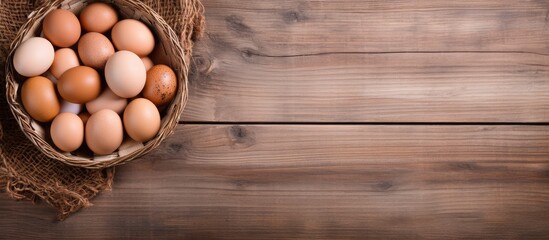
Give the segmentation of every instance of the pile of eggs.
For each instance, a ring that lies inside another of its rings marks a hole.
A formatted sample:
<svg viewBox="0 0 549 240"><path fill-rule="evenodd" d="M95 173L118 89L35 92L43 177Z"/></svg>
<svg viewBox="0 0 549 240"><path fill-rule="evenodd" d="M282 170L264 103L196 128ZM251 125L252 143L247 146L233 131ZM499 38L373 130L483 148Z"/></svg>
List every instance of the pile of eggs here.
<svg viewBox="0 0 549 240"><path fill-rule="evenodd" d="M118 13L111 4L96 2L85 7L77 17L73 12L62 9L54 9L44 17L42 25L42 37L32 37L21 43L15 51L12 64L17 72L28 79L23 81L20 94L23 107L34 120L50 126L50 137L55 146L65 152L72 152L86 146L96 155L104 155L111 154L119 148L126 136L138 142L145 142L154 138L160 130L161 118L159 110L171 102L177 92L177 78L172 68L161 64L155 65L149 56L155 47L155 38L151 30L143 23L134 19L124 19L119 21Z"/></svg>

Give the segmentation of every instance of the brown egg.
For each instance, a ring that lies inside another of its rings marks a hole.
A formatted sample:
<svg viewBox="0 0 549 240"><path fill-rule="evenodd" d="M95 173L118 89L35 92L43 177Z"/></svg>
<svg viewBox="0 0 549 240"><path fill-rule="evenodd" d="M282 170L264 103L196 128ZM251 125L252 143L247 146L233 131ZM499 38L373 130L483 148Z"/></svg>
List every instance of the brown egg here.
<svg viewBox="0 0 549 240"><path fill-rule="evenodd" d="M67 152L71 152L76 150L82 145L84 137L84 125L82 121L76 114L64 112L56 116L53 121L50 129L50 133L52 140L57 147L63 151Z"/></svg>
<svg viewBox="0 0 549 240"><path fill-rule="evenodd" d="M116 10L110 5L105 3L98 2L87 5L81 12L80 15L80 22L85 30L89 32L95 32L102 33L106 32L112 28L116 24L118 20L118 16Z"/></svg>
<svg viewBox="0 0 549 240"><path fill-rule="evenodd" d="M80 39L78 45L78 52L81 59L84 65L89 66L96 69L103 69L107 61L114 53L114 48L112 44L107 37L100 33L94 32L90 32L83 35Z"/></svg>
<svg viewBox="0 0 549 240"><path fill-rule="evenodd" d="M140 142L144 142L149 140L155 137L158 132L160 128L161 120L158 110L154 104L148 100L144 98L139 98L130 102L126 108L123 115L124 127L127 133L130 137L136 141Z"/></svg>
<svg viewBox="0 0 549 240"><path fill-rule="evenodd" d="M56 93L54 84L47 78L41 76L37 76L28 79L23 83L21 91L21 97L24 108L32 118L40 122L50 122L60 111L60 103Z"/></svg>
<svg viewBox="0 0 549 240"><path fill-rule="evenodd" d="M57 88L62 98L68 101L73 103L82 104L91 101L99 96L101 89L101 81L99 73L94 69L90 67L84 66L78 66L68 70L58 79Z"/></svg>
<svg viewBox="0 0 549 240"><path fill-rule="evenodd" d="M115 46L118 50L127 50L132 52L136 54L141 57L146 56L151 53L154 48L155 44L155 40L153 34L149 28L143 23L137 20L133 19L126 19L117 23L113 28L111 33L111 37L113 42Z"/></svg>
<svg viewBox="0 0 549 240"><path fill-rule="evenodd" d="M151 69L147 71L147 77L145 85L143 89L143 96L153 102L156 106L160 106L169 103L174 97L176 93L177 89L177 78L173 70L169 67L165 65L159 64L161 65L154 65Z"/></svg>
<svg viewBox="0 0 549 240"><path fill-rule="evenodd" d="M88 146L95 154L103 155L110 154L116 150L121 144L123 140L123 129L122 122L118 114L109 109L103 109L91 115L86 124L85 131L85 139Z"/></svg>
<svg viewBox="0 0 549 240"><path fill-rule="evenodd" d="M68 48L62 48L55 51L55 54L53 62L50 68L50 71L52 74L56 79L60 78L63 73L67 70L69 69L80 65L78 57L76 53L72 49Z"/></svg>
<svg viewBox="0 0 549 240"><path fill-rule="evenodd" d="M77 17L70 11L63 9L55 9L46 15L43 21L43 33L46 38L54 45L60 47L69 47L75 44L78 40L80 36L81 32L81 27Z"/></svg>

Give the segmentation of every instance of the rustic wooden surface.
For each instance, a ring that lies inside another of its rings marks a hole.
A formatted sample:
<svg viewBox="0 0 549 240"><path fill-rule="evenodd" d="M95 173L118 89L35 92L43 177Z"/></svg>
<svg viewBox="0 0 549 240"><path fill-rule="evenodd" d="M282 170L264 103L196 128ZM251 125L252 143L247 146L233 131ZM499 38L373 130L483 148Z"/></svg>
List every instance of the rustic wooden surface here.
<svg viewBox="0 0 549 240"><path fill-rule="evenodd" d="M0 197L0 239L31 238L73 239L83 237L90 239L150 238L205 239L500 239L546 239L549 234L549 124L549 8L549 1L432 0L410 1L345 0L295 1L235 1L205 0L208 34L196 46L189 102L176 133L156 150L140 160L118 168L113 192L102 194L93 201L95 205L59 223L54 220L55 212L44 204L37 206Z"/></svg>
<svg viewBox="0 0 549 240"><path fill-rule="evenodd" d="M198 45L195 58L199 75L191 83L191 98L183 116L185 120L198 121L272 122L549 122L549 1L497 1L489 0L455 1L446 0L396 1L366 0L324 1L259 1L255 0L237 1L206 1L208 34Z"/></svg>

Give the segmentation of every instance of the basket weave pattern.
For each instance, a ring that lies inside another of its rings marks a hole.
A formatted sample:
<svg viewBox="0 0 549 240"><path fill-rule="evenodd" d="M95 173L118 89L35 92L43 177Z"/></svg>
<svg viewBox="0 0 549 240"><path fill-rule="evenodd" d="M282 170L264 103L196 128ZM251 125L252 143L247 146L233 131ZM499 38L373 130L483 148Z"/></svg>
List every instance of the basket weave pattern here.
<svg viewBox="0 0 549 240"><path fill-rule="evenodd" d="M174 25L182 30L181 38L183 39L182 44L171 26L157 13L143 2L132 0L113 0L107 1L117 7L123 18L132 18L140 20L149 26L155 33L159 42L164 61L172 67L178 78L178 88L174 99L165 112L162 121L160 130L156 137L144 144L135 142L127 138L118 151L110 155L95 157L74 155L70 153L62 153L48 141L43 125L36 122L27 114L22 105L18 91L19 85L25 80L16 73L11 60L15 50L23 41L33 36L37 36L42 20L47 13L57 8L63 8L77 13L89 3L84 0L56 0L43 5L31 13L28 20L20 29L10 47L10 51L6 63L6 96L12 112L21 129L34 145L47 156L59 160L64 163L75 166L95 169L108 167L123 164L147 153L158 146L165 138L171 134L177 125L182 111L187 101L187 87L190 53L192 42L193 31L197 29L195 23L188 21L201 13L201 5L185 0L185 11L180 22L176 21Z"/></svg>

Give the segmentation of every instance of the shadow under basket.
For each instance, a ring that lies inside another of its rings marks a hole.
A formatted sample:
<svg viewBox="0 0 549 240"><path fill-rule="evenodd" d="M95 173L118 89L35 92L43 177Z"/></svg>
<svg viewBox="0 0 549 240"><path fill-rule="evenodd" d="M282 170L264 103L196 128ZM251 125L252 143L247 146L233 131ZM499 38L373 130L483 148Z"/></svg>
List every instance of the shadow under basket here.
<svg viewBox="0 0 549 240"><path fill-rule="evenodd" d="M149 7L139 1L131 0L118 0L102 1L112 4L117 10L121 19L131 18L139 20L147 25L155 35L156 41L155 49L151 55L156 64L165 64L171 67L176 74L178 82L177 91L173 101L160 111L162 120L160 130L154 138L146 142L137 142L126 136L121 146L113 153L109 155L95 155L85 148L72 152L63 152L55 147L49 135L49 129L50 123L41 123L32 119L22 106L19 87L27 78L18 74L13 67L13 57L15 50L22 42L31 37L40 36L42 21L46 14L55 9L60 8L69 10L78 15L81 10L92 1L78 0L58 0L49 2L41 6L31 13L26 23L22 26L10 47L10 51L6 64L6 91L8 103L17 122L27 138L47 156L70 165L93 169L109 167L126 163L147 153L154 149L168 136L173 133L187 100L188 64L189 56L185 55L178 36L162 17Z"/></svg>

